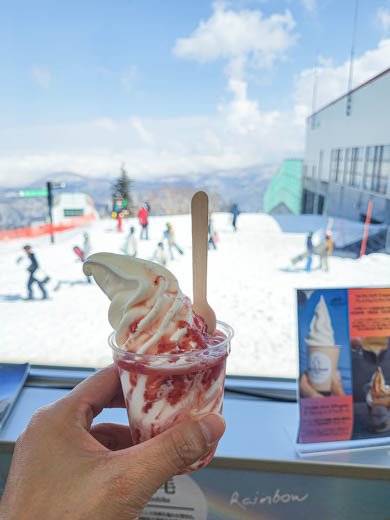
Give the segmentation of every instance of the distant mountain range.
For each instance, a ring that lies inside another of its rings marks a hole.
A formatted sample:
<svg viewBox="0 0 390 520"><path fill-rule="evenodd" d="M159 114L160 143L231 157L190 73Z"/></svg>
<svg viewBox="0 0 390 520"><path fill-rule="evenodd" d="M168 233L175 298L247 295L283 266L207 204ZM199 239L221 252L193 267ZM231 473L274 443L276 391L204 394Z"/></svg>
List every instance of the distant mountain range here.
<svg viewBox="0 0 390 520"><path fill-rule="evenodd" d="M156 213L166 213L183 212L174 203L175 198L190 198L192 192L202 189L209 193L210 197L218 201L216 209L228 209L233 202L237 203L241 211L248 212L262 211L264 191L277 167L267 166L252 166L247 168L198 174L185 176L175 176L145 180L134 180L132 184L132 195L134 203L138 204L144 200L152 200L152 207ZM10 227L10 219L13 227L17 227L21 224L20 220L38 220L41 213L46 215L46 201L42 199L29 199L29 214L33 209L33 214L27 215L22 208L27 204L25 199L6 198L8 193L25 188L35 189L44 188L47 181L66 183L65 191L77 191L88 193L94 200L97 206L110 206L111 200L111 188L114 178L88 177L71 172L53 172L27 185L18 185L7 188L0 188L0 227ZM163 206L159 204L159 195L166 200Z"/></svg>

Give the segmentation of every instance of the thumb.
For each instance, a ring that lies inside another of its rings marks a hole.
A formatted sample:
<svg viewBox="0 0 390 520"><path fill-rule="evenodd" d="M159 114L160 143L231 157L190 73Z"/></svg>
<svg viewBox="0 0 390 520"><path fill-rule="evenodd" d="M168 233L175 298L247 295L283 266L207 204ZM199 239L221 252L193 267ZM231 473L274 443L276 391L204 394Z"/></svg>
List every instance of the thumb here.
<svg viewBox="0 0 390 520"><path fill-rule="evenodd" d="M137 483L140 495L152 496L156 490L174 475L187 469L195 462L215 450L217 442L225 432L225 422L222 416L216 413L212 413L197 419L187 421L180 423L161 434L149 440L122 452L127 451L131 462L132 481ZM137 480L133 477L137 474Z"/></svg>

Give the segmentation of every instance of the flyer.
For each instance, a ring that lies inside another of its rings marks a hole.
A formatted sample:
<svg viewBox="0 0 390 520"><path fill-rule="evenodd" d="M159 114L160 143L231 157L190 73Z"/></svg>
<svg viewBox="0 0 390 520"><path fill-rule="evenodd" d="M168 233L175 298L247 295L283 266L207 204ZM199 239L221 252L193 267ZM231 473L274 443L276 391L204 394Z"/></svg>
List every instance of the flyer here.
<svg viewBox="0 0 390 520"><path fill-rule="evenodd" d="M329 449L390 443L390 288L336 288L332 289L301 289L297 291L299 362L299 427L297 445L304 451L316 450Z"/></svg>

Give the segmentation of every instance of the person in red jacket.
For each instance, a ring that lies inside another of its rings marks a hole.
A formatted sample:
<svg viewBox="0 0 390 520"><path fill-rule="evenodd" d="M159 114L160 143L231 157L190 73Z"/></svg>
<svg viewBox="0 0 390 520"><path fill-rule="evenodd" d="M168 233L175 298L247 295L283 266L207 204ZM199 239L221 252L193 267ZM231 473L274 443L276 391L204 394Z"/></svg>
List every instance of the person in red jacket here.
<svg viewBox="0 0 390 520"><path fill-rule="evenodd" d="M139 210L137 215L141 226L141 231L140 238L141 240L145 239L147 240L149 239L148 234L148 219L149 213L146 204L143 204L143 205Z"/></svg>

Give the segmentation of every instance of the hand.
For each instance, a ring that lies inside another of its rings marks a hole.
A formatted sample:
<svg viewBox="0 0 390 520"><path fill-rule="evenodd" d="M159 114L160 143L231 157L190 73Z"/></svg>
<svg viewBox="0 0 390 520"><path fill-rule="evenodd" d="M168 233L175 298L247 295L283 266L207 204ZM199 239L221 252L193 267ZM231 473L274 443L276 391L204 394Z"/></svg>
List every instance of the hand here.
<svg viewBox="0 0 390 520"><path fill-rule="evenodd" d="M106 407L125 407L116 366L111 365L84 381L62 399L37 411L32 418L27 428L17 441L5 491L0 506L0 518L6 520L66 519L123 520L136 519L156 490L168 479L185 469L212 449L224 432L225 426L223 418L217 414L210 414L200 419L183 422L154 438L136 446L132 446L129 426L105 423L91 426L92 420Z"/></svg>
<svg viewBox="0 0 390 520"><path fill-rule="evenodd" d="M326 397L319 392L313 387L306 372L301 376L299 385L300 389L300 393L301 397L306 398L311 398ZM336 396L344 396L345 392L342 383L340 372L337 370L333 375L331 383L331 395Z"/></svg>

